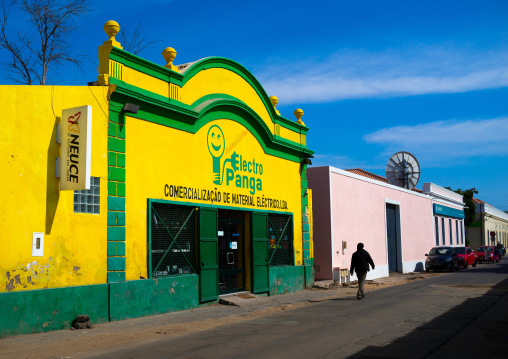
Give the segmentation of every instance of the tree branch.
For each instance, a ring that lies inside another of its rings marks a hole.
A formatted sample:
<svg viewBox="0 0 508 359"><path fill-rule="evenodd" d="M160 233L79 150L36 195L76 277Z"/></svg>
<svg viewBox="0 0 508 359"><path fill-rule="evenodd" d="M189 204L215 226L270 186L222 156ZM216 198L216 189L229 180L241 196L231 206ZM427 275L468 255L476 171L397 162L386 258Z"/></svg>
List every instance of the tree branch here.
<svg viewBox="0 0 508 359"><path fill-rule="evenodd" d="M13 61L5 65L11 73L8 77L17 82L29 84L33 84L33 78L37 78L40 84L45 85L51 68L66 63L71 63L79 67L81 61L80 58L69 53L70 46L67 40L75 29L74 23L76 19L91 11L91 0L10 0L10 6L4 5L7 0L2 0L2 12L0 46L10 53ZM36 34L39 41L35 42L29 33L19 34L17 40L10 40L7 29L7 22L9 14L9 8L15 5L26 14L32 27L32 31Z"/></svg>

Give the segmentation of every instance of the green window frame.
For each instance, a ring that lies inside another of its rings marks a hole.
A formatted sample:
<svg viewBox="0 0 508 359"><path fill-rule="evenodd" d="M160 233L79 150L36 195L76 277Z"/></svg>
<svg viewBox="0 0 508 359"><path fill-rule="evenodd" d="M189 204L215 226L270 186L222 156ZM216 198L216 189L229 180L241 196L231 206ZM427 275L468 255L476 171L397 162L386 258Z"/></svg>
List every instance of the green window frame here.
<svg viewBox="0 0 508 359"><path fill-rule="evenodd" d="M166 276L192 274L196 273L196 246L197 214L196 207L179 205L164 203L151 202L149 206L149 269L150 278Z"/></svg>
<svg viewBox="0 0 508 359"><path fill-rule="evenodd" d="M293 216L284 214L272 213L268 213L268 217L269 257L269 266L292 266L294 261L293 248Z"/></svg>

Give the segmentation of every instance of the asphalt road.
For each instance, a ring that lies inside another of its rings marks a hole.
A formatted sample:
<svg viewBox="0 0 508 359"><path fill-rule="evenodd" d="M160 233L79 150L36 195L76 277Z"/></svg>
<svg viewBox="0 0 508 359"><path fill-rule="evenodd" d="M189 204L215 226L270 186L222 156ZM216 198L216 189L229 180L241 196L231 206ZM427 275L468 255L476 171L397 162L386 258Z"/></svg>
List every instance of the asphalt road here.
<svg viewBox="0 0 508 359"><path fill-rule="evenodd" d="M95 352L89 352L83 357L92 358L328 358L467 358L473 357L506 358L508 354L504 347L508 340L505 329L508 322L508 260L501 264L479 265L473 268L383 289L367 293L365 299L358 301L355 297L330 299L319 303L253 320L236 323L177 337L168 336L161 340L125 345Z"/></svg>

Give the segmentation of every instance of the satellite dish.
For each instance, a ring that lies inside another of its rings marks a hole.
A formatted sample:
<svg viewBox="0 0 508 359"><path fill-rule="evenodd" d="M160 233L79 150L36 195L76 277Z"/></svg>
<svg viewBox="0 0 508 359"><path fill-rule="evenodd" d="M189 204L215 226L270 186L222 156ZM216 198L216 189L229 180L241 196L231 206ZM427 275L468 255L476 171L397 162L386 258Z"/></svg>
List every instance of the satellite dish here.
<svg viewBox="0 0 508 359"><path fill-rule="evenodd" d="M395 185L410 190L414 188L418 182L420 177L420 166L415 156L408 152L402 151L393 155L388 161L386 169L386 177L389 184Z"/></svg>

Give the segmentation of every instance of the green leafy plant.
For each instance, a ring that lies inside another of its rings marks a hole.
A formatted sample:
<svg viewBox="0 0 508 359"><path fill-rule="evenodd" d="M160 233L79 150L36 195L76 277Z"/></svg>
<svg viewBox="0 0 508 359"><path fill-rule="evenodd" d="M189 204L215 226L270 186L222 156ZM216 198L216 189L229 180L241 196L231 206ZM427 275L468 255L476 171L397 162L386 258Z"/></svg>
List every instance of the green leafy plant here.
<svg viewBox="0 0 508 359"><path fill-rule="evenodd" d="M465 214L465 218L464 220L465 226L469 226L473 224L475 220L476 212L476 206L473 200L474 194L478 194L478 190L474 187L470 189L464 190L458 189L454 190L450 187L445 187L445 188L454 192L462 195L465 206L464 210Z"/></svg>

